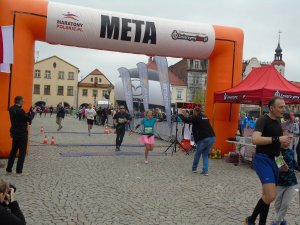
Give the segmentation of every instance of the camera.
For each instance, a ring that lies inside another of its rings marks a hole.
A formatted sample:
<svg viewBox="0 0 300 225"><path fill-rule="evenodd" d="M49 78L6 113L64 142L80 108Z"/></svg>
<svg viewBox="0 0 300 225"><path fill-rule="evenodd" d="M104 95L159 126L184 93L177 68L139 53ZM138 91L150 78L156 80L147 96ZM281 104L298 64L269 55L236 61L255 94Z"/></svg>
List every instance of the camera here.
<svg viewBox="0 0 300 225"><path fill-rule="evenodd" d="M9 189L8 194L10 197L11 193L11 189L15 190L14 191L14 193L15 193L17 189L16 188L14 185L10 184L9 185ZM6 196L4 200L7 201L9 200Z"/></svg>

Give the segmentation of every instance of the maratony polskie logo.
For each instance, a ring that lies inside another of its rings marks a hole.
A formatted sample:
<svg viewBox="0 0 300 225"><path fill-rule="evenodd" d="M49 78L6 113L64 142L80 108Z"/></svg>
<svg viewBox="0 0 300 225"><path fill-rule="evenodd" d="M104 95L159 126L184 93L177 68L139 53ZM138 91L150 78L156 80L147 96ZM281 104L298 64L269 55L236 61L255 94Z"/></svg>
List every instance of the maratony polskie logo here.
<svg viewBox="0 0 300 225"><path fill-rule="evenodd" d="M64 14L62 14L63 18L59 20L57 20L57 26L56 26L58 29L67 30L78 32L83 32L83 25L84 24L80 23L79 18L78 16L69 12L68 12Z"/></svg>
<svg viewBox="0 0 300 225"><path fill-rule="evenodd" d="M203 42L205 42L204 43L208 41L208 36L205 34L198 34L190 33L182 31L173 30L171 36L173 40L183 40L192 41L197 42L195 41Z"/></svg>

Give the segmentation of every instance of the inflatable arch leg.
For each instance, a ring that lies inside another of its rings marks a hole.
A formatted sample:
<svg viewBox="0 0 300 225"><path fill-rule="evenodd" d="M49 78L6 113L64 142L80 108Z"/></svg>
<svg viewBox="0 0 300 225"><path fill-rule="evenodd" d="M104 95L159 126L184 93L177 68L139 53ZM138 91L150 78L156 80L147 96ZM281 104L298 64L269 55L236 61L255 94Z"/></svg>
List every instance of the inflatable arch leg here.
<svg viewBox="0 0 300 225"><path fill-rule="evenodd" d="M41 41L46 41L46 29L48 2L43 0L30 0L26 1L14 0L0 0L0 26L10 25L14 24L14 61L11 74L0 73L0 94L1 98L0 109L0 157L8 157L11 146L11 139L9 135L10 122L9 120L8 107L13 104L13 100L16 95L20 95L24 97L25 101L24 109L28 110L32 103L32 91L34 58L34 43L36 40ZM240 29L220 26L213 26L215 31L215 46L213 51L209 58L208 78L206 104L206 113L211 120L213 112L213 96L214 92L229 88L241 81L242 73L242 63L243 33ZM239 105L218 104L215 109L214 126L217 137L216 147L222 149L223 153L228 151L228 147L225 142L228 137L234 136L237 129L238 115ZM175 57L186 57L180 54Z"/></svg>

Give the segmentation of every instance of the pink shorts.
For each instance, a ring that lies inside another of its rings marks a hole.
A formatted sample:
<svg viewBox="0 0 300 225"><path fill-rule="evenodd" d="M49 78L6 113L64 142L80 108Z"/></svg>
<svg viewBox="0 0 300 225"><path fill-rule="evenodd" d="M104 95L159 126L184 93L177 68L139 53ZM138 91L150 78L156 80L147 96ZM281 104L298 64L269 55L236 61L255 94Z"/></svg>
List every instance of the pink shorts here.
<svg viewBox="0 0 300 225"><path fill-rule="evenodd" d="M140 142L144 144L148 144L153 145L154 143L155 138L154 135L150 136L150 137L147 135L142 135L139 139Z"/></svg>

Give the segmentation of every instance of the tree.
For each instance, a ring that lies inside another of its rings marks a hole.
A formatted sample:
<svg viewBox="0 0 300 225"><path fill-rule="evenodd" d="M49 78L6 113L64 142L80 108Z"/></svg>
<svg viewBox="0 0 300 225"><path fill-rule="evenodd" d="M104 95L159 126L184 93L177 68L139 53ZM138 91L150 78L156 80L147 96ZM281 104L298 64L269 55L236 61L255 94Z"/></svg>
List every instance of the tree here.
<svg viewBox="0 0 300 225"><path fill-rule="evenodd" d="M193 99L193 103L199 104L199 102L202 106L203 111L205 108L206 93L205 90L201 89L199 89L198 88L197 93L194 97Z"/></svg>

